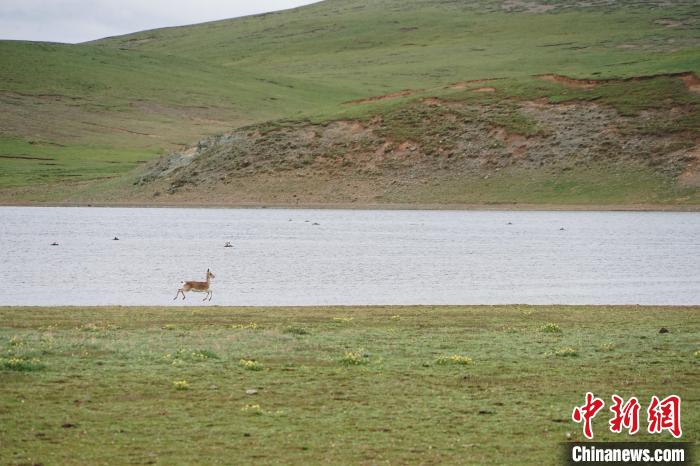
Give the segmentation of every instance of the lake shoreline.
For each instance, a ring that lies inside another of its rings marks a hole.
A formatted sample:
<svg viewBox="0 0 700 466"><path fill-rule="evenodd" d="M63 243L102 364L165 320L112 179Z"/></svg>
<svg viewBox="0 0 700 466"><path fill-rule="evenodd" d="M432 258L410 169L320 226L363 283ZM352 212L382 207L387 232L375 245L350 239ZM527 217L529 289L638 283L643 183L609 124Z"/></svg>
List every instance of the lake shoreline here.
<svg viewBox="0 0 700 466"><path fill-rule="evenodd" d="M209 209L231 209L336 210L416 210L463 211L556 211L609 212L700 212L700 205L634 204L546 204L512 203L460 204L419 203L415 204L409 203L301 203L297 204L257 202L246 203L234 202L230 203L202 202L183 203L179 202L170 203L140 202L52 202L48 203L36 202L7 202L0 200L0 207L88 207L111 208L186 208Z"/></svg>
<svg viewBox="0 0 700 466"><path fill-rule="evenodd" d="M331 312L338 310L354 312L365 312L371 310L399 310L430 311L481 310L488 309L496 311L507 310L567 310L588 309L592 310L611 309L630 310L639 309L640 311L654 309L679 310L691 310L700 312L700 303L683 305L673 304L526 304L412 304L369 304L357 305L353 304L343 305L334 304L328 305L234 305L202 304L201 300L194 299L192 306L158 305L115 305L111 304L99 305L8 305L0 304L0 313L7 311L42 310L95 311L135 310L164 311L169 309L186 310L215 310L225 312L250 311L256 312L265 311L277 311L281 312L294 311L308 311L313 313L325 310Z"/></svg>

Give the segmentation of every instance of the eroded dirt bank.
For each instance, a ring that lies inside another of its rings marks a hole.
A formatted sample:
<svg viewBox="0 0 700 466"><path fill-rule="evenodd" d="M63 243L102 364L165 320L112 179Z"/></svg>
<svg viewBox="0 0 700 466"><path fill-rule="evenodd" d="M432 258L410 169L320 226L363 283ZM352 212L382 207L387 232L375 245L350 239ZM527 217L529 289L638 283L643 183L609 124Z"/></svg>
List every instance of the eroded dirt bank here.
<svg viewBox="0 0 700 466"><path fill-rule="evenodd" d="M580 101L555 104L542 100L492 105L424 98L402 108L363 119L335 121L323 124L297 123L252 126L204 140L186 150L165 156L149 167L135 183L143 199L180 204L189 200L203 204L271 204L275 205L362 204L482 205L487 204L652 205L692 200L700 186L700 141L697 132L678 125L695 110L685 106L645 110L634 116L624 115L610 106ZM662 185L676 198L652 192Z"/></svg>

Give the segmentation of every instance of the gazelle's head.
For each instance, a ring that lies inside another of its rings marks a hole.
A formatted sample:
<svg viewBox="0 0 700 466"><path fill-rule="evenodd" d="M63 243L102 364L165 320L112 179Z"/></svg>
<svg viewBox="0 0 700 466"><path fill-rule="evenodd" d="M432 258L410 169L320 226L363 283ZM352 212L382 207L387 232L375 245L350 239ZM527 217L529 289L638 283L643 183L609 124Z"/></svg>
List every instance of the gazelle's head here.
<svg viewBox="0 0 700 466"><path fill-rule="evenodd" d="M213 273L208 269L207 270L207 279L214 279L215 277Z"/></svg>

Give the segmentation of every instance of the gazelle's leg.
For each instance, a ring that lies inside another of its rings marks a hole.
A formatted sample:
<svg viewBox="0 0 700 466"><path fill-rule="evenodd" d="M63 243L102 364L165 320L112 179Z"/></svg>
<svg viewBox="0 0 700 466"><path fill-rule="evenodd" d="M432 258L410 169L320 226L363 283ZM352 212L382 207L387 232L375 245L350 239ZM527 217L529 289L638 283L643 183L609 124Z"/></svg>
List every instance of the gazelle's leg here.
<svg viewBox="0 0 700 466"><path fill-rule="evenodd" d="M209 291L208 290L205 294L205 295L202 301L206 301L208 296Z"/></svg>
<svg viewBox="0 0 700 466"><path fill-rule="evenodd" d="M210 290L209 293L209 301L211 301L213 295L213 291Z"/></svg>
<svg viewBox="0 0 700 466"><path fill-rule="evenodd" d="M175 300L177 299L179 295L182 290L180 289L178 289L178 290L175 297L172 299Z"/></svg>

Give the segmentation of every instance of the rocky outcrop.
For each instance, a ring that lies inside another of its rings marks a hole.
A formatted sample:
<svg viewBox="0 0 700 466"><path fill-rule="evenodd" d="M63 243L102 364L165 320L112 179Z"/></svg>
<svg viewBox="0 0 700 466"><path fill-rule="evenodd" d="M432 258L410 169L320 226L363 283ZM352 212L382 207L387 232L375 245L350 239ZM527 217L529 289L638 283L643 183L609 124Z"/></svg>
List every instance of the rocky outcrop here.
<svg viewBox="0 0 700 466"><path fill-rule="evenodd" d="M496 105L487 105L430 98L363 120L346 120L317 124L299 122L261 125L242 128L228 134L203 140L186 150L165 156L150 166L140 179L138 184L161 183L171 193L187 187L210 187L257 175L345 177L429 178L449 174L485 177L502 169L549 170L554 173L592 164L632 164L649 167L663 175L677 178L686 185L697 182L698 134L672 122L683 120L693 109L677 108L646 110L634 116L624 116L613 108L590 102L551 104L547 101L527 101Z"/></svg>

